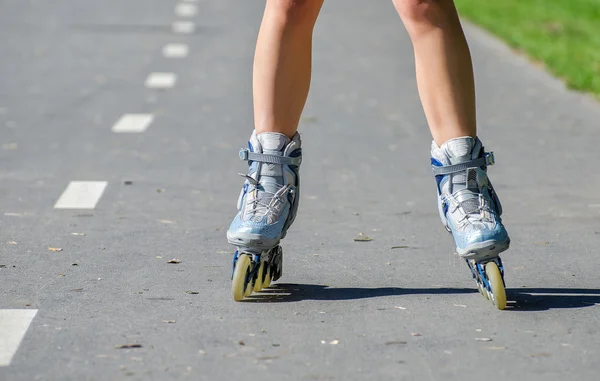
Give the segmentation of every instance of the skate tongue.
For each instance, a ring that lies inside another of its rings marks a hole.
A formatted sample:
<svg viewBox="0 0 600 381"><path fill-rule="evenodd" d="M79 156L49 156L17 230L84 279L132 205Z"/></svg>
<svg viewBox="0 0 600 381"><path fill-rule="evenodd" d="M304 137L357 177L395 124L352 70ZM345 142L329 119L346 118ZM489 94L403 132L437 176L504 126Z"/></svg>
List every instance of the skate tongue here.
<svg viewBox="0 0 600 381"><path fill-rule="evenodd" d="M475 141L470 137L460 137L458 138L452 139L446 142L440 147L449 160L451 164L460 164L472 160L472 153ZM476 172L470 173L464 172L466 173L457 173L452 175L452 192L462 189L467 188L473 191L478 191L478 188L476 180Z"/></svg>
<svg viewBox="0 0 600 381"><path fill-rule="evenodd" d="M254 210L255 216L251 219L256 222L260 222L265 213L269 210L265 205L269 205L274 194L281 188L284 183L283 174L283 166L279 164L264 163L260 163L258 179L260 186L257 191L256 197L262 205ZM279 156L283 156L283 152L285 148L291 141L286 135L280 133L268 132L265 132L255 135L263 154Z"/></svg>
<svg viewBox="0 0 600 381"><path fill-rule="evenodd" d="M450 160L451 164L459 164L471 160L471 156L474 143L474 139L470 137L461 137L459 138L451 139L445 143L440 147L448 157Z"/></svg>
<svg viewBox="0 0 600 381"><path fill-rule="evenodd" d="M280 133L266 132L255 135L259 142L262 149L262 153L271 155L282 156L284 148L290 143L290 139L285 135ZM271 182L282 184L282 165L265 163L262 163L260 167L260 174L261 176L259 180L261 184L265 185L265 188L270 191L268 183ZM262 176L272 177L271 181L270 181Z"/></svg>
<svg viewBox="0 0 600 381"><path fill-rule="evenodd" d="M285 135L280 133L268 132L264 132L256 135L256 136L263 150L263 153L267 153L271 154L271 152L265 152L265 150L270 151L277 151L281 152L286 145L290 143L290 139Z"/></svg>

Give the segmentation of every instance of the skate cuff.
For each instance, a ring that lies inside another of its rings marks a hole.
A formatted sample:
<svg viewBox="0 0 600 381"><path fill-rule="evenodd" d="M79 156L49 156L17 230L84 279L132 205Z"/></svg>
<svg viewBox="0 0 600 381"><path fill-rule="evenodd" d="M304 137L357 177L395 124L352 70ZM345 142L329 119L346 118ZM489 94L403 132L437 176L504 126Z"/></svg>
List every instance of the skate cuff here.
<svg viewBox="0 0 600 381"><path fill-rule="evenodd" d="M443 166L438 166L432 165L432 171L434 176L451 174L464 171L470 168L483 167L491 166L495 163L493 151L488 153L484 153L484 156L467 162L453 165Z"/></svg>
<svg viewBox="0 0 600 381"><path fill-rule="evenodd" d="M242 148L239 153L240 159L244 161L254 161L264 163L276 164L283 165L290 165L299 166L302 160L301 156L295 157L280 156L274 155L264 154L251 152L246 148Z"/></svg>

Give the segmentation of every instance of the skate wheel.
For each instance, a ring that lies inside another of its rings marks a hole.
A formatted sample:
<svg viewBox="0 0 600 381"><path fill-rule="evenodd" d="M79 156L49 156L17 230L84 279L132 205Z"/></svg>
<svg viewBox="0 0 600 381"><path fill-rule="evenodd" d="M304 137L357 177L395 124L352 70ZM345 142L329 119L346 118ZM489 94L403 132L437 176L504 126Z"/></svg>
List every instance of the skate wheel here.
<svg viewBox="0 0 600 381"><path fill-rule="evenodd" d="M477 286L478 290L481 295L486 296L486 294L484 288L481 283L477 282Z"/></svg>
<svg viewBox="0 0 600 381"><path fill-rule="evenodd" d="M490 300L490 292L486 287L484 284L480 284L482 295L488 300Z"/></svg>
<svg viewBox="0 0 600 381"><path fill-rule="evenodd" d="M495 262L488 262L485 266L485 271L489 281L492 290L491 294L492 300L498 309L503 310L506 306L506 294L503 280L499 268Z"/></svg>
<svg viewBox="0 0 600 381"><path fill-rule="evenodd" d="M244 296L247 297L251 296L252 293L254 289L254 283L253 279L250 279L250 280L246 285Z"/></svg>
<svg viewBox="0 0 600 381"><path fill-rule="evenodd" d="M268 288L271 284L271 269L269 265L265 264L265 274L263 284L263 289L266 288Z"/></svg>
<svg viewBox="0 0 600 381"><path fill-rule="evenodd" d="M256 275L256 279L254 285L254 292L259 292L262 290L264 283L264 271L266 266L264 261L261 261Z"/></svg>
<svg viewBox="0 0 600 381"><path fill-rule="evenodd" d="M235 265L235 268L232 279L232 296L235 301L239 301L243 300L248 284L248 276L250 272L251 268L251 260L249 255L243 254L239 256Z"/></svg>

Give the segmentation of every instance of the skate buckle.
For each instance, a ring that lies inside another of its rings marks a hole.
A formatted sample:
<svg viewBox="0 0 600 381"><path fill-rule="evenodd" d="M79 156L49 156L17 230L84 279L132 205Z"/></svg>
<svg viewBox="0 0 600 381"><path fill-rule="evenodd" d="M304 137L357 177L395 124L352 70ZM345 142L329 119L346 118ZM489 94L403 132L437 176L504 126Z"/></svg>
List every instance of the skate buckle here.
<svg viewBox="0 0 600 381"><path fill-rule="evenodd" d="M242 161L248 161L249 154L249 150L245 148L241 148L243 149L240 149L239 156Z"/></svg>
<svg viewBox="0 0 600 381"><path fill-rule="evenodd" d="M283 156L267 154L257 153L252 152L246 148L242 148L239 152L239 156L242 161L254 161L264 163L274 164L281 165L287 165L298 166L301 164L302 158L301 156Z"/></svg>
<svg viewBox="0 0 600 381"><path fill-rule="evenodd" d="M495 160L494 153L492 152L487 152L484 154L486 165L487 166L491 166L495 164Z"/></svg>

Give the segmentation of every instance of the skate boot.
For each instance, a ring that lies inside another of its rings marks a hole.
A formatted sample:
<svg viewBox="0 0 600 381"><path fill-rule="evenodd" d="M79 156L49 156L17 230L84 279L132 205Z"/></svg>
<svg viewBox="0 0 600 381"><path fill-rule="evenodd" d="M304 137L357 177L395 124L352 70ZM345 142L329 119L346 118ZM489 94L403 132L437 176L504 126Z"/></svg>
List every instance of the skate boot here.
<svg viewBox="0 0 600 381"><path fill-rule="evenodd" d="M506 301L503 266L499 254L509 248L510 238L501 221L502 207L492 185L487 176L487 167L494 164L493 152L486 153L480 140L469 137L462 137L450 140L439 147L433 141L431 152L432 169L437 182L439 214L443 224L452 235L459 255L466 260L481 293L489 299L500 309L504 309Z"/></svg>
<svg viewBox="0 0 600 381"><path fill-rule="evenodd" d="M249 170L247 175L240 174L246 178L238 200L238 212L231 224L227 233L228 242L237 247L233 260L232 291L234 300L240 301L254 291L259 291L280 277L282 272L282 252L279 242L284 238L289 227L295 219L299 198L299 168L301 161L301 141L298 133L291 140L283 134L268 132L257 134L253 132L247 148L240 151L240 158L249 163Z"/></svg>

